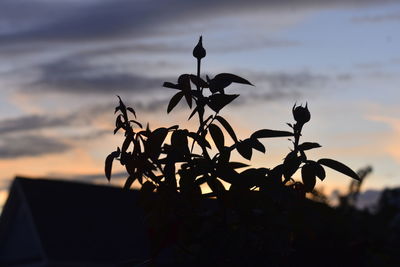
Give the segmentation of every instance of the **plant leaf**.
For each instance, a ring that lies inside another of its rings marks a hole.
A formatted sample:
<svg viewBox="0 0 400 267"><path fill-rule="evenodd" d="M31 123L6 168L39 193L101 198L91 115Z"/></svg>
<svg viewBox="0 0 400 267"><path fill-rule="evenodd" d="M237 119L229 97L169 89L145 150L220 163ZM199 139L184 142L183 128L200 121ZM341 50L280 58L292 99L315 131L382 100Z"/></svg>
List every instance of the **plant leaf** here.
<svg viewBox="0 0 400 267"><path fill-rule="evenodd" d="M135 120L131 120L129 121L137 125L141 128L143 128L142 125L142 124Z"/></svg>
<svg viewBox="0 0 400 267"><path fill-rule="evenodd" d="M189 92L184 92L184 95L187 103L190 109L192 108L192 98L191 91L187 91Z"/></svg>
<svg viewBox="0 0 400 267"><path fill-rule="evenodd" d="M308 163L303 166L301 171L303 184L306 192L310 192L314 189L316 182L316 178L313 166L310 164Z"/></svg>
<svg viewBox="0 0 400 267"><path fill-rule="evenodd" d="M169 82L164 82L163 85L163 87L169 88L176 89L180 90L181 89L178 84L176 84Z"/></svg>
<svg viewBox="0 0 400 267"><path fill-rule="evenodd" d="M248 160L250 160L252 156L252 147L250 143L248 142L243 141L239 141L236 145L236 148L239 154L243 157Z"/></svg>
<svg viewBox="0 0 400 267"><path fill-rule="evenodd" d="M161 146L165 139L168 133L168 129L164 128L158 128L152 132L148 138L146 143L145 144L145 150L148 155L151 159L156 160L159 156L161 152Z"/></svg>
<svg viewBox="0 0 400 267"><path fill-rule="evenodd" d="M171 138L171 145L174 150L179 151L180 154L182 155L186 155L190 154L190 151L188 147L188 136L189 132L186 130L176 130L172 133Z"/></svg>
<svg viewBox="0 0 400 267"><path fill-rule="evenodd" d="M178 81L179 88L183 91L184 95L189 107L192 108L192 98L190 80L190 75L188 74L183 74L179 76Z"/></svg>
<svg viewBox="0 0 400 267"><path fill-rule="evenodd" d="M285 181L288 181L292 176L298 169L301 163L301 159L300 158L295 151L290 151L285 158L283 165L283 174L285 178Z"/></svg>
<svg viewBox="0 0 400 267"><path fill-rule="evenodd" d="M130 144L133 140L133 136L131 135L127 135L125 138L125 139L122 145L121 150L123 153L126 152Z"/></svg>
<svg viewBox="0 0 400 267"><path fill-rule="evenodd" d="M229 183L231 184L239 179L240 175L232 168L229 166L225 164L221 164L223 165L218 165L218 167L216 169L216 173L218 177L224 181Z"/></svg>
<svg viewBox="0 0 400 267"><path fill-rule="evenodd" d="M292 133L287 131L271 130L267 129L263 129L255 132L251 135L251 138L263 138L282 137L289 137L295 135Z"/></svg>
<svg viewBox="0 0 400 267"><path fill-rule="evenodd" d="M202 88L208 88L208 83L201 78L202 77L198 77L195 75L191 74L190 77L190 79L193 83L195 85Z"/></svg>
<svg viewBox="0 0 400 267"><path fill-rule="evenodd" d="M303 151L312 149L321 147L318 143L310 142L305 142L301 144L298 147L298 149Z"/></svg>
<svg viewBox="0 0 400 267"><path fill-rule="evenodd" d="M126 180L124 184L124 187L122 188L126 189L130 189L131 186L136 179L136 175L132 176L130 175Z"/></svg>
<svg viewBox="0 0 400 267"><path fill-rule="evenodd" d="M126 107L121 98L119 98L121 97L117 95L117 96L119 100L119 111L120 109L122 113L125 114L126 114Z"/></svg>
<svg viewBox="0 0 400 267"><path fill-rule="evenodd" d="M123 115L121 114L117 116L115 125L117 129L118 127L123 128L124 126L124 122L122 120Z"/></svg>
<svg viewBox="0 0 400 267"><path fill-rule="evenodd" d="M214 94L209 97L209 101L207 104L213 111L218 112L227 105L239 96L240 95L235 94L231 95L223 94Z"/></svg>
<svg viewBox="0 0 400 267"><path fill-rule="evenodd" d="M112 168L112 164L115 157L116 159L120 154L120 150L118 147L117 151L115 151L111 153L106 157L105 164L105 174L108 181L110 181L111 177Z"/></svg>
<svg viewBox="0 0 400 267"><path fill-rule="evenodd" d="M242 168L247 167L250 165L239 162L230 162L228 163L231 168L234 169Z"/></svg>
<svg viewBox="0 0 400 267"><path fill-rule="evenodd" d="M215 118L225 129L234 141L235 143L238 142L237 136L236 135L233 129L229 123L221 116L217 115Z"/></svg>
<svg viewBox="0 0 400 267"><path fill-rule="evenodd" d="M179 125L174 125L170 127L169 126L168 131L173 130L177 130L179 127Z"/></svg>
<svg viewBox="0 0 400 267"><path fill-rule="evenodd" d="M206 147L211 148L211 146L207 140L203 137L196 133L192 132L191 132L187 135L190 137L194 140L201 146L202 146Z"/></svg>
<svg viewBox="0 0 400 267"><path fill-rule="evenodd" d="M213 192L219 197L221 197L226 190L222 183L215 177L208 177L207 182L208 185L212 191Z"/></svg>
<svg viewBox="0 0 400 267"><path fill-rule="evenodd" d="M140 190L141 193L147 194L151 194L154 190L155 188L156 190L156 186L154 185L155 184L149 181L146 181L142 186Z"/></svg>
<svg viewBox="0 0 400 267"><path fill-rule="evenodd" d="M176 93L171 99L168 105L167 112L167 113L171 112L173 108L177 105L182 98L184 94L181 90L180 92Z"/></svg>
<svg viewBox="0 0 400 267"><path fill-rule="evenodd" d="M265 147L259 140L254 138L250 138L249 141L253 149L254 148L256 150L261 151L259 152L265 153L266 151Z"/></svg>
<svg viewBox="0 0 400 267"><path fill-rule="evenodd" d="M184 74L180 75L178 79L178 83L181 88L181 90L185 91L190 90L191 90L190 83L190 75L188 74Z"/></svg>
<svg viewBox="0 0 400 267"><path fill-rule="evenodd" d="M210 124L209 127L209 131L218 150L221 151L224 149L224 136L222 131L218 126L214 124Z"/></svg>
<svg viewBox="0 0 400 267"><path fill-rule="evenodd" d="M136 119L136 113L132 107L127 107L127 110L131 112L134 116Z"/></svg>
<svg viewBox="0 0 400 267"><path fill-rule="evenodd" d="M332 159L323 158L323 159L318 160L317 162L323 165L333 169L339 172L359 181L360 181L360 179L358 175L350 168L342 163Z"/></svg>
<svg viewBox="0 0 400 267"><path fill-rule="evenodd" d="M234 74L228 73L219 73L221 74L217 74L214 78L215 79L231 83L237 83L251 85L253 86L254 85L247 80L241 77Z"/></svg>
<svg viewBox="0 0 400 267"><path fill-rule="evenodd" d="M324 168L318 163L314 161L309 161L311 166L312 166L313 169L316 176L322 181L325 179L326 175Z"/></svg>
<svg viewBox="0 0 400 267"><path fill-rule="evenodd" d="M122 127L122 125L120 125L114 129L114 134L116 134Z"/></svg>
<svg viewBox="0 0 400 267"><path fill-rule="evenodd" d="M220 92L222 95L224 92L224 88L228 87L231 83L238 83L243 84L252 85L249 81L243 78L233 74L229 73L221 73L217 75L214 78L209 81L209 87L211 92L213 93Z"/></svg>
<svg viewBox="0 0 400 267"><path fill-rule="evenodd" d="M189 120L198 112L199 108L199 106L196 106L193 110L188 119Z"/></svg>

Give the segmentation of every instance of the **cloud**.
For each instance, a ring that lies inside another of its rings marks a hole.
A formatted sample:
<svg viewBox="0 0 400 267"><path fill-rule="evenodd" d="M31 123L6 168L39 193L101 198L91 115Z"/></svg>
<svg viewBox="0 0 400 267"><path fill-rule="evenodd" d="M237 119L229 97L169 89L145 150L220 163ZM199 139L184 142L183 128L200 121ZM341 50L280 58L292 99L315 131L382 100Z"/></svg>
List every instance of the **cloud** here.
<svg viewBox="0 0 400 267"><path fill-rule="evenodd" d="M268 92L260 94L250 94L250 95L246 97L252 100L255 100L267 102L273 102L278 101L284 99L299 99L302 94L298 91L292 91L288 92L282 91L271 91L273 92Z"/></svg>
<svg viewBox="0 0 400 267"><path fill-rule="evenodd" d="M154 89L160 89L163 83L167 78L152 78L137 74L118 71L111 66L95 66L91 65L84 59L80 59L76 56L71 58L64 58L60 60L41 65L39 69L41 73L40 78L32 83L30 89L25 92L33 92L37 91L46 92L56 92L80 94L95 93L109 93L144 91Z"/></svg>
<svg viewBox="0 0 400 267"><path fill-rule="evenodd" d="M32 67L32 72L36 75L37 67L41 75L32 85L32 92L96 93L113 93L160 88L163 81L171 79L155 78L115 68L119 61L112 58L113 55L168 53L180 53L184 51L190 51L191 47L179 44L186 34L193 34L192 29L182 32L189 27L200 25L196 32L206 30L211 35L220 26L217 22L215 29L210 21L223 21L227 18L238 18L240 28L253 37L234 42L225 42L226 38L220 37L220 42L215 42L215 52L228 52L269 47L287 47L301 45L297 40L276 39L260 36L257 27L263 28L267 26L273 28L296 23L303 18L302 14L312 10L342 6L350 7L389 2L389 1L358 0L348 1L343 0L329 1L302 0L291 3L275 0L264 1L260 0L244 1L217 1L205 0L201 2L179 0L146 2L122 0L56 1L39 0L21 1L3 0L0 4L0 54L8 56L7 61L14 62L7 67L23 68ZM109 56L106 60L111 65L100 67L97 63L89 64L91 59L97 59L102 56ZM241 17L245 17L246 25L242 25ZM279 23L266 23L266 20L273 22L279 19ZM224 25L225 29L231 29L232 25ZM163 42L159 41L158 37L163 37ZM276 15L284 12L284 16ZM28 87L24 84L20 87ZM31 57L27 56L31 52Z"/></svg>
<svg viewBox="0 0 400 267"><path fill-rule="evenodd" d="M0 32L0 43L14 43L30 41L97 41L101 39L118 38L132 36L139 37L166 34L161 29L173 24L180 24L184 25L189 21L201 19L205 21L211 18L218 18L229 15L236 15L240 12L253 12L264 8L271 12L284 9L291 10L298 9L365 6L372 4L381 4L395 1L369 0L343 0L327 1L305 0L288 2L275 0L250 0L245 2L238 0L222 1L204 0L200 2L183 0L154 1L150 4L145 1L113 0L93 1L18 1L6 0L1 3L0 16L5 27Z"/></svg>
<svg viewBox="0 0 400 267"><path fill-rule="evenodd" d="M376 23L394 21L400 21L400 13L386 13L388 14L373 15L356 17L352 18L352 22L359 23Z"/></svg>
<svg viewBox="0 0 400 267"><path fill-rule="evenodd" d="M301 88L313 87L324 84L325 82L329 80L328 76L320 74L316 74L306 71L302 71L298 72L293 72L295 73L287 72L261 73L249 73L249 79L255 82L260 83L264 83L264 82L268 83L271 88L278 90L282 89Z"/></svg>
<svg viewBox="0 0 400 267"><path fill-rule="evenodd" d="M9 119L7 119L0 121L0 134L6 134L22 132L47 128L63 126L70 124L73 118L72 116L58 117L52 117L41 115L29 115L31 116L26 116Z"/></svg>
<svg viewBox="0 0 400 267"><path fill-rule="evenodd" d="M237 40L234 42L225 42L218 44L213 47L213 52L224 53L244 51L254 50L266 48L283 47L289 47L298 46L302 44L297 41L292 40L280 39L271 39L259 37L259 40L255 40L251 41L247 40Z"/></svg>
<svg viewBox="0 0 400 267"><path fill-rule="evenodd" d="M62 58L58 60L43 64L37 67L40 74L39 78L24 89L27 92L57 92L78 94L97 93L114 94L122 92L131 92L146 91L154 89L161 89L164 81L175 81L177 77L152 77L127 71L130 69L122 70L120 66L115 65L111 62L100 64L92 64L91 61L95 60L98 56L110 53L122 53L122 51L116 48L112 48L96 50L84 53L78 53L72 56ZM278 72L274 73L250 73L249 77L253 81L262 83L267 82L271 87L279 89L283 88L312 86L316 84L321 84L326 81L326 76L314 74L304 71L295 73ZM149 51L162 51L165 47L156 45L149 45ZM131 48L133 49L146 50L146 45ZM232 49L240 49L243 45L240 44ZM229 52L229 48L221 49L221 51ZM152 74L151 68L147 66L149 68L148 72ZM125 52L130 51L126 46ZM173 48L165 48L174 51Z"/></svg>
<svg viewBox="0 0 400 267"><path fill-rule="evenodd" d="M2 137L0 144L0 158L5 159L16 158L21 157L38 156L48 154L61 153L67 151L70 147L70 146L60 141L50 137L41 136L37 135L25 135L21 136L11 136Z"/></svg>

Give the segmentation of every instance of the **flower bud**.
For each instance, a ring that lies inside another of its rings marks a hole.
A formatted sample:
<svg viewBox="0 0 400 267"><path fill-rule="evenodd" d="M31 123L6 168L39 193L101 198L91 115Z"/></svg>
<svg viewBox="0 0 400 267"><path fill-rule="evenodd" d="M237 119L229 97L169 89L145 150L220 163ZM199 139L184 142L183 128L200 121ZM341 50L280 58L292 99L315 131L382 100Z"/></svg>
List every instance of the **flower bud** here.
<svg viewBox="0 0 400 267"><path fill-rule="evenodd" d="M293 106L292 111L295 121L300 124L304 124L308 122L310 120L311 116L306 103L305 107L299 106L296 107L296 104Z"/></svg>
<svg viewBox="0 0 400 267"><path fill-rule="evenodd" d="M202 36L200 36L198 43L193 50L193 56L199 60L205 57L206 55L206 50L203 48L202 43Z"/></svg>

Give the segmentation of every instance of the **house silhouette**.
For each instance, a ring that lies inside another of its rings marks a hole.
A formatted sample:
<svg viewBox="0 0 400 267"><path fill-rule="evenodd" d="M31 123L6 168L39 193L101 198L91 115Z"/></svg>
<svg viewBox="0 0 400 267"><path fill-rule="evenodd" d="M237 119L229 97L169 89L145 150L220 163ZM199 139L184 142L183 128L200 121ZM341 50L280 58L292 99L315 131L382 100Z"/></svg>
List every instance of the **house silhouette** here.
<svg viewBox="0 0 400 267"><path fill-rule="evenodd" d="M144 222L144 214L138 203L140 192L131 190L124 190L115 187L94 185L67 181L39 179L30 179L18 177L12 183L9 195L0 218L0 266L130 266L149 260L149 242Z"/></svg>

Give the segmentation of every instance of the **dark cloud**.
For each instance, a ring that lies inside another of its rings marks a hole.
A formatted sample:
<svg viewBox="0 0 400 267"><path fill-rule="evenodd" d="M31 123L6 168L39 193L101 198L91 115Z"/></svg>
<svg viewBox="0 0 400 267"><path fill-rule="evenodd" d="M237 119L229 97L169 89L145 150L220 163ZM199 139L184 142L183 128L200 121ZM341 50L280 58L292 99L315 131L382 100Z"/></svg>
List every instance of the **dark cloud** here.
<svg viewBox="0 0 400 267"><path fill-rule="evenodd" d="M7 119L0 121L0 135L5 134L15 133L41 129L46 128L57 127L69 125L73 118L72 116L58 117L52 117L41 115L32 115L30 116L26 116L9 119Z"/></svg>
<svg viewBox="0 0 400 267"><path fill-rule="evenodd" d="M21 136L6 136L1 138L0 145L0 158L5 159L24 157L45 155L48 154L61 153L66 151L71 148L70 146L65 143L53 138L43 136L33 135L23 135Z"/></svg>
<svg viewBox="0 0 400 267"><path fill-rule="evenodd" d="M347 6L351 7L358 6L365 6L371 4L381 4L395 1L373 0L339 0L331 1L325 0L321 1L313 0L286 1L274 0L250 0L244 2L240 0L219 1L209 0L197 1L177 0L141 1L120 0L106 1L18 1L6 0L1 2L0 15L4 28L0 33L0 43L15 43L23 41L75 41L79 40L94 41L101 39L128 37L141 37L151 35L161 35L167 33L162 28L172 24L182 24L199 19L205 21L210 18L220 17L226 15L235 15L239 12L247 12L265 8L266 10L283 9L293 10L315 8L323 8Z"/></svg>
<svg viewBox="0 0 400 267"><path fill-rule="evenodd" d="M337 81L346 81L352 78L352 75L347 73L339 74L335 76L331 76L323 74L313 73L308 71L288 72L275 72L271 73L242 71L243 75L239 75L244 77L257 86L254 88L249 88L249 90L240 90L241 97L234 102L235 105L247 105L250 101L251 103L258 102L273 102L285 100L295 101L305 97L309 97L317 95L320 91L320 90L325 88L327 83L334 80Z"/></svg>
<svg viewBox="0 0 400 267"><path fill-rule="evenodd" d="M97 48L93 47L90 51L81 52L73 57L89 58L93 58L101 56L120 55L145 54L152 55L156 54L187 53L192 51L194 44L186 44L158 42L151 43L147 42L140 42L136 43L122 44L114 43L104 48ZM212 52L224 53L262 49L268 47L292 47L301 45L301 43L297 41L282 39L273 39L261 37L257 40L237 40L234 42L223 42L212 45Z"/></svg>
<svg viewBox="0 0 400 267"><path fill-rule="evenodd" d="M168 78L153 78L133 73L122 73L116 70L111 66L96 66L88 64L85 60L78 59L76 56L68 59L63 59L40 66L41 77L30 85L32 86L27 92L41 91L48 92L56 92L80 94L95 93L112 93L144 91L154 89L161 89L164 81L168 80Z"/></svg>
<svg viewBox="0 0 400 267"><path fill-rule="evenodd" d="M185 51L190 51L194 48L192 46L179 44L176 43L172 44L157 42L153 43L149 43L139 42L141 43L119 44L117 43L112 45L105 48L93 48L89 51L83 52L79 56L84 58L102 56L106 55L125 54L139 54L170 53L181 53Z"/></svg>
<svg viewBox="0 0 400 267"><path fill-rule="evenodd" d="M19 134L35 133L45 129L51 129L63 127L64 128L78 128L84 126L90 126L97 120L103 118L104 115L113 111L115 105L110 104L106 105L94 105L75 110L68 113L53 115L30 115L0 120L0 136L9 136ZM81 139L96 138L105 134L105 130L98 130L94 129L89 135L77 135L73 136L73 140Z"/></svg>

